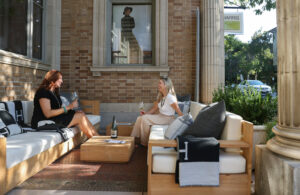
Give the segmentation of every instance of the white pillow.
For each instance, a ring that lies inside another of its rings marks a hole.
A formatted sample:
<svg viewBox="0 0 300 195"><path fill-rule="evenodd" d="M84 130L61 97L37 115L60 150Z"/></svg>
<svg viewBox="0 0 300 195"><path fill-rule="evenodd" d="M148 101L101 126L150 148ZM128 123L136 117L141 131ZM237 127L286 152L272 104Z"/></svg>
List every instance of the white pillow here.
<svg viewBox="0 0 300 195"><path fill-rule="evenodd" d="M182 135L189 125L190 126L193 122L193 120L191 115L190 114L186 114L184 115L179 117L174 120L168 127L164 133L164 137L167 139L175 139L177 136Z"/></svg>

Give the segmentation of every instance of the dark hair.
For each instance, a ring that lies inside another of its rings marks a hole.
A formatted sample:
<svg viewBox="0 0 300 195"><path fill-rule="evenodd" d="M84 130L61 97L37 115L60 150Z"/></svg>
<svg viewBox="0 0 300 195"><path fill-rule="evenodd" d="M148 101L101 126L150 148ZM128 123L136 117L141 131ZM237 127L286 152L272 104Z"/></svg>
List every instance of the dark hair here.
<svg viewBox="0 0 300 195"><path fill-rule="evenodd" d="M132 7L125 7L123 13L124 16L126 14L124 13L128 10L130 10L131 13L133 9Z"/></svg>
<svg viewBox="0 0 300 195"><path fill-rule="evenodd" d="M46 89L48 90L53 86L53 82L54 84L59 78L59 76L62 76L61 72L57 70L51 70L47 72L43 80L38 89L38 90L42 89ZM59 94L59 90L57 89L55 89L55 92L58 96Z"/></svg>

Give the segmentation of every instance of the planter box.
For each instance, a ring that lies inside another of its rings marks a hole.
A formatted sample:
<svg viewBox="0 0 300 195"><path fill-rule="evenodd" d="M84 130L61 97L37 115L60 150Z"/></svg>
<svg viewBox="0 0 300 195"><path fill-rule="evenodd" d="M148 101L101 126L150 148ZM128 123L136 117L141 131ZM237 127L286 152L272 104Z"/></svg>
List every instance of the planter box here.
<svg viewBox="0 0 300 195"><path fill-rule="evenodd" d="M252 165L255 165L255 146L261 144L265 144L266 142L266 134L265 127L266 129L265 125L254 125L253 128L253 148L252 161ZM252 166L252 169L256 168L254 167L256 166Z"/></svg>

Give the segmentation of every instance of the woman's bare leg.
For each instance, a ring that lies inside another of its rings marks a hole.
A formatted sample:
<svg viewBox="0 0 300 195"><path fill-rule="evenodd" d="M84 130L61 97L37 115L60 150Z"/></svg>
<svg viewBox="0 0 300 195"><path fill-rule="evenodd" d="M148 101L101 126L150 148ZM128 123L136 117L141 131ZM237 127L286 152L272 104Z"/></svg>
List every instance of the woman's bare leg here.
<svg viewBox="0 0 300 195"><path fill-rule="evenodd" d="M98 135L98 134L93 126L89 121L85 114L84 113L76 112L72 120L68 126L69 127L78 125L80 129L83 133L87 135L88 138L90 138L94 136L94 135Z"/></svg>

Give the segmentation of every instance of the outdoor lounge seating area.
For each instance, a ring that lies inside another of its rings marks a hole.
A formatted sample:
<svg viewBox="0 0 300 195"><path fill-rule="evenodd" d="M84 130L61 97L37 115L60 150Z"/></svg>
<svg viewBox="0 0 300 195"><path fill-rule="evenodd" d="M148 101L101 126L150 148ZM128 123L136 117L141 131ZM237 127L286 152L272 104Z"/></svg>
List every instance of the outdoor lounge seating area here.
<svg viewBox="0 0 300 195"><path fill-rule="evenodd" d="M85 194L116 195L188 195L197 194L220 195L291 195L300 194L300 71L300 0L93 0L0 0L0 195L46 195L50 194L77 195ZM222 107L213 108L222 103Z"/></svg>
<svg viewBox="0 0 300 195"><path fill-rule="evenodd" d="M73 134L69 140L64 141L59 133L55 132L41 132L31 131L7 137L0 137L0 194L4 194L41 170L86 140L86 136L76 127L72 128L72 134ZM99 107L99 101L81 100L82 109L89 113L87 116L94 126L99 129L100 124ZM24 121L26 124L30 124L33 108L33 101L22 101L24 116ZM15 117L14 102L5 102L8 106L10 114Z"/></svg>
<svg viewBox="0 0 300 195"><path fill-rule="evenodd" d="M252 160L252 146L253 124L243 120L240 116L231 113L227 113L226 122L221 138L219 141L221 150L219 159L220 163L220 185L216 187L205 186L193 187L179 187L179 185L175 183L175 167L178 153L173 147L177 147L176 140L168 140L164 138L164 132L168 126L166 125L156 125L152 126L148 146L148 194L195 194L211 194L249 195L251 186ZM190 112L195 119L200 110L206 106L206 105L191 101Z"/></svg>
<svg viewBox="0 0 300 195"><path fill-rule="evenodd" d="M220 186L214 187L205 186L195 187L180 187L175 182L174 176L177 153L174 149L177 145L176 140L166 140L164 137L164 132L168 126L166 125L154 125L151 129L147 154L148 178L147 194L193 194L197 193L218 194L227 194L250 195L252 156L252 141L253 125L245 121L239 116L231 113L227 113L226 122L220 143ZM1 171L1 194L5 193L46 167L57 159L71 151L72 149L86 141L86 137L76 128L73 128L74 137L64 142L59 134L55 132L29 132L5 138L0 138L1 148L0 152L1 156L1 165L7 165L0 167ZM88 144L91 149L86 148L85 158L90 158L89 155L94 155L93 159L101 159L93 162L97 162L106 161L105 157L98 158L97 154L105 154L99 150L93 146L93 141ZM29 124L32 113L32 102L28 101L22 101L25 112L25 122ZM200 110L207 105L195 102L191 102L190 112L194 120ZM95 107L101 108L98 101L88 101L80 100L84 104L90 105L85 107L98 113L100 112ZM98 127L100 120L99 116L95 115L87 115L94 126ZM109 145L105 145L106 155L109 159L113 157L109 154ZM122 156L121 151L116 150L117 154ZM129 131L127 126L126 132Z"/></svg>

